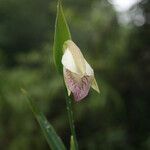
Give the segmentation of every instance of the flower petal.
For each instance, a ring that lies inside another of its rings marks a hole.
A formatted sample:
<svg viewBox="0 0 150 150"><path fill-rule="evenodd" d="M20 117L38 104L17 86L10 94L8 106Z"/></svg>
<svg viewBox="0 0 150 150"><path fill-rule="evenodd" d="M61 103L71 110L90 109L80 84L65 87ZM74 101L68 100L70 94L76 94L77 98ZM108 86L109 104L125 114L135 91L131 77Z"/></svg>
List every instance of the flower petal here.
<svg viewBox="0 0 150 150"><path fill-rule="evenodd" d="M82 78L77 74L73 73L67 69L66 68L62 69L64 70L64 75L66 86L73 94L75 101L79 101L83 99L83 98L87 96L90 88L92 79L91 78L90 76L83 76Z"/></svg>
<svg viewBox="0 0 150 150"><path fill-rule="evenodd" d="M74 42L70 40L69 40L65 42L64 45L64 54L62 58L62 63L64 66L66 68L72 72L77 73L75 74L79 74L83 76L86 72L86 67L85 63L84 58L80 50Z"/></svg>
<svg viewBox="0 0 150 150"><path fill-rule="evenodd" d="M79 74L80 74L80 72L77 67L74 61L74 59L72 55L72 54L68 48L67 48L64 53L64 54L62 58L62 63L64 67L72 72Z"/></svg>
<svg viewBox="0 0 150 150"><path fill-rule="evenodd" d="M94 76L94 72L90 65L89 65L85 59L84 59L86 67L86 75L90 76Z"/></svg>
<svg viewBox="0 0 150 150"><path fill-rule="evenodd" d="M95 78L94 78L91 84L91 87L99 93L100 93L100 91L97 83Z"/></svg>
<svg viewBox="0 0 150 150"><path fill-rule="evenodd" d="M90 65L88 64L86 60L85 59L86 67L86 74L89 76L93 77L92 84L91 82L91 87L99 93L100 93L98 85L95 78L94 77L94 72Z"/></svg>

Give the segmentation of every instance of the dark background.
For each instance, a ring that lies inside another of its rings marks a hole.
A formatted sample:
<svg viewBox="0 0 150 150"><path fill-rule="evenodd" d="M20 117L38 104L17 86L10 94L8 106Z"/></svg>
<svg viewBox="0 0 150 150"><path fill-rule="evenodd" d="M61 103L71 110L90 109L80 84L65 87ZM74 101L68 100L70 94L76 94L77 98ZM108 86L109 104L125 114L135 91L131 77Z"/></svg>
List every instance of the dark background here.
<svg viewBox="0 0 150 150"><path fill-rule="evenodd" d="M129 23L122 23L118 22L119 12L116 12L112 4L105 0L64 0L64 10L72 35L74 42L79 46L88 62L91 64L95 71L96 78L102 94L97 94L95 91L91 90L88 97L79 103L74 102L73 106L75 113L75 121L80 150L150 150L150 69L150 1L144 0L134 6L128 11L128 15L131 17ZM68 125L62 78L58 74L54 65L52 51L55 18L56 14L56 1L52 0L0 0L0 150L48 150L48 146L38 124L29 108L24 96L20 93L20 88L25 88L32 96L36 101L37 104L47 117L63 140L69 148L70 131ZM141 22L140 15L141 12L144 18L144 22Z"/></svg>

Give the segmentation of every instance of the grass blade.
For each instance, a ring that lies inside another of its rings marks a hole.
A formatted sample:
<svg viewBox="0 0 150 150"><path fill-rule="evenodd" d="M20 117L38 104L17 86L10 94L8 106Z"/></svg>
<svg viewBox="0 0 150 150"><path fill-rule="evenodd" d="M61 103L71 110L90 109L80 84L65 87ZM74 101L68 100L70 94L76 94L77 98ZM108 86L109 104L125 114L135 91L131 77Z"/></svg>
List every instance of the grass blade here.
<svg viewBox="0 0 150 150"><path fill-rule="evenodd" d="M30 107L36 119L40 125L41 128L49 145L52 150L66 150L66 149L62 141L59 137L56 132L52 126L47 120L45 116L43 114L39 109L36 104L31 98L27 92L23 89L21 89L22 92L26 97Z"/></svg>

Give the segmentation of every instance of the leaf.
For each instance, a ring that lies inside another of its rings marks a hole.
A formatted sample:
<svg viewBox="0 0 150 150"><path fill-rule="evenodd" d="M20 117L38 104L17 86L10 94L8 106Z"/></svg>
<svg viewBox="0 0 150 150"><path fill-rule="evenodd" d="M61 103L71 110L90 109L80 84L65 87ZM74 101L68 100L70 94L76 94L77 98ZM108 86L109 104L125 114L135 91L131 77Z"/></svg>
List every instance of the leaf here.
<svg viewBox="0 0 150 150"><path fill-rule="evenodd" d="M66 150L66 149L62 141L59 137L56 132L52 126L47 120L45 116L43 114L39 109L36 104L31 98L27 92L23 89L21 89L22 92L26 97L30 107L36 119L40 125L41 128L49 145L52 150Z"/></svg>
<svg viewBox="0 0 150 150"><path fill-rule="evenodd" d="M62 6L60 0L58 0L57 11L57 13L55 25L54 43L53 47L53 51L54 59L57 70L61 73L62 73L62 66L61 61L63 53L63 46L64 42L70 39L71 39L71 35L66 21L63 11Z"/></svg>
<svg viewBox="0 0 150 150"><path fill-rule="evenodd" d="M74 141L73 136L71 136L70 141L70 150L76 150Z"/></svg>

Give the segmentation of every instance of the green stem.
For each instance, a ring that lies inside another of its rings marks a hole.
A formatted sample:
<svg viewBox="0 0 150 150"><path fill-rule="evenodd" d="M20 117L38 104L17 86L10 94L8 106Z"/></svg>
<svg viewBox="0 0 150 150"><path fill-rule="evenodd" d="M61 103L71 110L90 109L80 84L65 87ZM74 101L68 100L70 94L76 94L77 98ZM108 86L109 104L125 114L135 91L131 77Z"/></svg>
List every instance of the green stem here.
<svg viewBox="0 0 150 150"><path fill-rule="evenodd" d="M74 122L74 118L72 108L72 100L66 93L66 100L67 110L69 122L70 127L72 136L73 136L75 150L78 150L78 145L76 135Z"/></svg>

